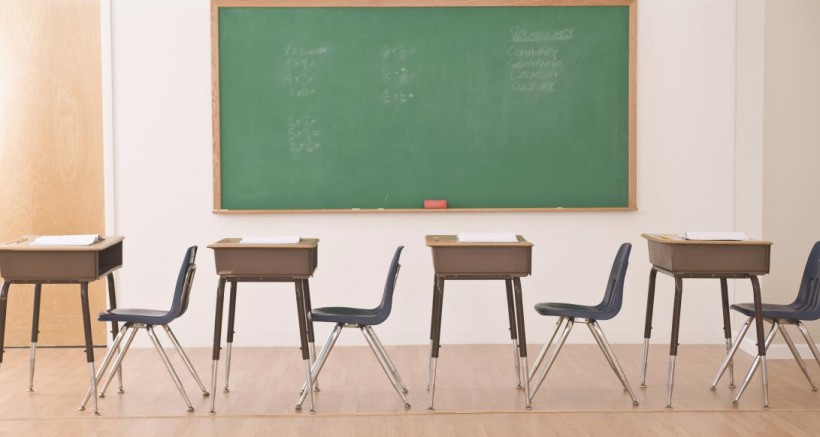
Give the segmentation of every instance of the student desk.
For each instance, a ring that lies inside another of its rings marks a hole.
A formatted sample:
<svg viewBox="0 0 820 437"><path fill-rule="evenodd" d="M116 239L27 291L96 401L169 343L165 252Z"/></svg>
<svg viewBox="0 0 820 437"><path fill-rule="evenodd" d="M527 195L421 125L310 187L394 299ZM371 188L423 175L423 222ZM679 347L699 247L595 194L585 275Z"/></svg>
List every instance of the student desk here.
<svg viewBox="0 0 820 437"><path fill-rule="evenodd" d="M442 309L445 280L504 280L506 287L506 291L510 333L514 348L515 364L518 388L524 388L526 397L525 406L530 409L530 399L525 330L520 278L531 274L531 258L532 244L519 235L516 243L460 243L454 235L427 235L426 245L431 248L435 273L434 282L431 324L431 350L428 373L428 384L430 395L430 410L433 410L437 359L439 355Z"/></svg>
<svg viewBox="0 0 820 437"><path fill-rule="evenodd" d="M109 236L89 246L34 246L30 244L37 236L27 235L8 243L0 244L0 275L4 280L0 297L0 364L2 362L5 333L6 312L8 292L12 284L34 284L34 298L30 363L29 390L33 390L34 361L39 325L40 293L43 284L79 284L84 328L86 355L90 377L90 389L93 394L94 413L98 415L94 356L88 298L88 283L107 275L109 300L112 309L117 307L113 271L122 266L122 245L123 237ZM112 325L112 334L115 339L118 332L118 325L115 321Z"/></svg>
<svg viewBox="0 0 820 437"><path fill-rule="evenodd" d="M315 358L314 334L312 321L308 317L311 310L310 292L308 282L317 266L318 239L302 238L298 244L256 244L240 243L240 238L226 238L208 246L214 250L216 271L219 276L219 282L217 293L214 333L211 394L211 413L215 413L215 403L218 365L220 349L225 282L230 282L231 286L227 334L227 346L225 388L227 393L230 369L231 349L233 340L237 282L293 282L295 287L300 337L300 346L305 367L307 386L314 387L311 372L311 366ZM310 389L310 411L314 412L313 393Z"/></svg>
<svg viewBox="0 0 820 437"><path fill-rule="evenodd" d="M720 279L721 287L724 327L727 350L731 348L731 328L729 315L727 278L747 278L752 282L757 337L758 355L762 363L762 374L764 406L768 406L768 392L766 358L760 286L757 276L769 273L771 242L755 240L737 241L699 241L685 240L675 235L663 235L641 234L648 241L649 259L653 267L650 272L641 373L641 387L645 387L645 380L654 301L656 275L659 271L673 277L675 281L675 290L668 376L667 383L667 408L671 408L680 321L682 290L682 279L687 278L711 278ZM730 386L733 386L733 378L730 372Z"/></svg>

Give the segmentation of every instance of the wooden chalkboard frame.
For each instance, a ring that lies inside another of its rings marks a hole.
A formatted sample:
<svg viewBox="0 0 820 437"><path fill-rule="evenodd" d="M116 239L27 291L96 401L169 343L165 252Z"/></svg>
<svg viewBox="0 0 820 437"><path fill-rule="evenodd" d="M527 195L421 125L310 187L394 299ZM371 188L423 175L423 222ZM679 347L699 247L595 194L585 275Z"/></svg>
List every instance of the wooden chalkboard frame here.
<svg viewBox="0 0 820 437"><path fill-rule="evenodd" d="M471 212L524 212L633 211L637 210L636 193L636 84L637 0L511 0L507 1L493 0L280 0L211 0L212 107L213 153L213 213L224 214L312 213L362 213ZM628 185L629 200L627 207L555 208L482 208L426 209L419 208L397 209L265 209L253 210L223 209L221 202L221 173L219 73L219 9L233 7L409 7L493 7L564 6L627 6L629 10L628 111L628 164L629 168Z"/></svg>

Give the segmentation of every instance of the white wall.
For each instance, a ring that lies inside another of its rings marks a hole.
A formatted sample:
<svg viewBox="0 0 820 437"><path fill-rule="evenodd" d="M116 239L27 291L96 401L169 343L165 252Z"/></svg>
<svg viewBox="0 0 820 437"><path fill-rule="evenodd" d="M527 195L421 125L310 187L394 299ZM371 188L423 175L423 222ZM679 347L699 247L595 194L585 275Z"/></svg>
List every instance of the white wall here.
<svg viewBox="0 0 820 437"><path fill-rule="evenodd" d="M515 231L535 243L533 253L534 275L523 280L528 340L541 343L554 322L536 315L531 305L544 300L595 303L601 297L611 261L620 242L629 241L634 245L627 281L624 307L619 317L602 324L611 342L639 343L642 339L649 262L642 232L677 232L687 229L733 229L735 216L735 0L640 0L638 15L638 187L637 213L315 214L225 216L212 214L211 62L209 1L203 0L117 0L112 7L112 48L115 202L116 232L125 236L125 265L119 275L120 306L166 307L183 249L192 244L200 245L199 265L190 312L174 324L178 336L189 346L208 346L212 340L214 298L217 281L208 244L226 236L292 234L320 238L320 265L311 284L314 305L376 305L393 248L400 243L406 245L393 314L378 330L385 344L424 344L428 341L433 270L429 249L424 246L424 234L469 231ZM446 286L442 334L443 343L492 343L508 341L504 288L500 283L454 282ZM281 284L240 285L236 345L296 345L298 341L293 289ZM719 286L716 281L686 281L680 341L687 343L722 343ZM659 274L653 340L668 344L673 280ZM579 328L570 341L591 342L591 337ZM361 344L359 336L347 334L341 340ZM319 325L322 338L328 329Z"/></svg>
<svg viewBox="0 0 820 437"><path fill-rule="evenodd" d="M767 282L766 293L768 300L778 303L790 303L795 298L808 254L813 244L820 239L818 220L820 216L820 182L818 178L818 164L820 160L820 70L820 2L813 0L769 1L765 5L765 23L764 150L763 230L765 238L775 241L772 259L772 272ZM816 341L820 336L820 326L815 322L807 324Z"/></svg>

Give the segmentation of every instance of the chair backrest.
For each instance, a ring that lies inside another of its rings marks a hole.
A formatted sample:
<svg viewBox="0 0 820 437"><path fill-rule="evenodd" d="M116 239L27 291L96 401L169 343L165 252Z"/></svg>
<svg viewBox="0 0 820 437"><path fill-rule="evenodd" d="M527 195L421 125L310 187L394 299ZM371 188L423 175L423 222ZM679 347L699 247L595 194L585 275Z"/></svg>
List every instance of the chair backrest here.
<svg viewBox="0 0 820 437"><path fill-rule="evenodd" d="M620 247L613 262L603 299L597 307L602 313L597 319L604 320L609 319L617 315L620 310L622 305L624 284L629 258L631 251L631 243L623 243Z"/></svg>
<svg viewBox="0 0 820 437"><path fill-rule="evenodd" d="M373 324L378 324L387 319L392 309L392 300L397 280L401 265L400 266L399 260L404 246L398 246L394 253L390 266L387 277L381 302L379 306L373 310L377 313L376 318Z"/></svg>
<svg viewBox="0 0 820 437"><path fill-rule="evenodd" d="M801 282L797 297L793 304L799 311L803 312L801 319L806 320L815 320L820 318L820 240L814 244L814 245L808 257Z"/></svg>
<svg viewBox="0 0 820 437"><path fill-rule="evenodd" d="M197 250L197 246L190 246L187 250L180 269L177 280L171 308L167 315L172 319L176 318L184 314L187 309L191 290L196 268L195 262Z"/></svg>

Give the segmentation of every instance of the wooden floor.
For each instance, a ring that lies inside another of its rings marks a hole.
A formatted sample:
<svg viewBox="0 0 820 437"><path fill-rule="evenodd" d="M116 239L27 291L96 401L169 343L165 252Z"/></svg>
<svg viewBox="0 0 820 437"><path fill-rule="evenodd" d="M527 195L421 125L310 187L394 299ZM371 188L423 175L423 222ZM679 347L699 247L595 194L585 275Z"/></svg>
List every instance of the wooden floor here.
<svg viewBox="0 0 820 437"><path fill-rule="evenodd" d="M339 347L333 351L320 378L321 391L316 394L316 414L293 410L304 372L297 348L236 348L233 352L231 391L223 394L221 373L215 415L209 414L209 397L203 397L175 353L168 351L197 410L189 413L154 349L133 349L124 362L125 394L111 392L98 402L102 416L76 410L86 387L88 369L80 349L39 349L34 393L27 391L28 350L8 349L0 373L0 435L94 435L269 435L386 436L623 435L744 435L818 435L820 428L820 393L812 391L793 360L770 361L770 408L763 409L759 376L736 408L731 401L734 389L728 389L725 378L715 392L708 388L722 357L722 346L680 346L673 409L665 409L668 347L652 346L646 389L639 388L640 346L613 346L641 405L634 408L596 345L566 345L529 412L523 408L524 394L515 388L511 345L445 345L439 359L435 412L427 411L426 377L428 348L419 346L387 347L409 390L411 409L406 411L371 352L365 347ZM210 382L210 350L204 348L187 350L206 385ZM738 385L752 358L741 353L736 362ZM820 382L820 366L807 361L812 378ZM533 345L530 355L538 353Z"/></svg>

